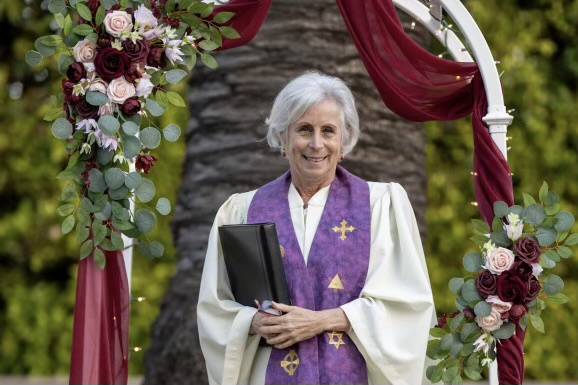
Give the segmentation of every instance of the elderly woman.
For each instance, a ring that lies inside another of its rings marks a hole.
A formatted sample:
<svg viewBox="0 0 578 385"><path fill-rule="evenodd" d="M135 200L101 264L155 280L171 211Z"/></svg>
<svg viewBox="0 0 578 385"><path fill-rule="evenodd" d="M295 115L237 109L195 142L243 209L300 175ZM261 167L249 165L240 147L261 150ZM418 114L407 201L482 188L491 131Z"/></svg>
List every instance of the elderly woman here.
<svg viewBox="0 0 578 385"><path fill-rule="evenodd" d="M352 93L340 79L316 73L307 73L291 81L277 96L268 119L268 143L288 160L289 169L284 175L254 191L232 195L219 209L210 235L201 284L197 312L200 343L206 362L210 384L373 384L420 385L422 381L429 327L434 316L432 295L416 220L405 190L397 183L366 182L345 170L339 163L352 151L359 137L359 121ZM230 289L216 229L223 224L275 222L283 251L283 262L292 304L273 304L283 315L273 316L236 303ZM263 337L270 346L258 343Z"/></svg>

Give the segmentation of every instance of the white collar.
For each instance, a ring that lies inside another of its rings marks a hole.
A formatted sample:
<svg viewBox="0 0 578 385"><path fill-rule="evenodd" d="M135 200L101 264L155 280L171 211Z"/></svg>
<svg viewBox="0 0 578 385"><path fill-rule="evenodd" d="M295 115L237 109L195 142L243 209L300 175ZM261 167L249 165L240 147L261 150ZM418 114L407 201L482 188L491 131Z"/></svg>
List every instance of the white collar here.
<svg viewBox="0 0 578 385"><path fill-rule="evenodd" d="M329 185L322 188L315 193L310 199L308 203L308 207L313 206L324 207L329 194L330 185ZM291 183L289 189L288 197L289 201L289 205L291 209L299 207L299 208L303 208L304 204L303 200L293 183Z"/></svg>

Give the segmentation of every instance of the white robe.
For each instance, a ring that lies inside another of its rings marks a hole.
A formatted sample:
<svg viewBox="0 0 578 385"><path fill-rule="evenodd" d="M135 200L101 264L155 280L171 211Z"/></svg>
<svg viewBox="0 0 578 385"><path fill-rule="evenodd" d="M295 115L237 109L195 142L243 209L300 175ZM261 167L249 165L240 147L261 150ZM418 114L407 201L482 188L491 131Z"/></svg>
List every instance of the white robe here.
<svg viewBox="0 0 578 385"><path fill-rule="evenodd" d="M415 216L406 192L399 183L385 183L369 182L371 217L371 238L370 257L367 278L359 298L341 306L351 325L349 336L363 356L367 365L369 384L419 385L423 383L424 363L430 325L435 317L432 294L420 236ZM218 237L218 225L246 223L249 206L256 190L249 192L232 195L219 209L210 233L200 289L197 316L201 348L204 353L210 385L223 384L261 385L265 383L265 376L271 348L259 346L259 337L248 333L256 309L238 304L232 297ZM288 196L292 219L299 244L306 260L327 198L329 188L320 189L310 200L307 209L303 210L303 201L292 184Z"/></svg>

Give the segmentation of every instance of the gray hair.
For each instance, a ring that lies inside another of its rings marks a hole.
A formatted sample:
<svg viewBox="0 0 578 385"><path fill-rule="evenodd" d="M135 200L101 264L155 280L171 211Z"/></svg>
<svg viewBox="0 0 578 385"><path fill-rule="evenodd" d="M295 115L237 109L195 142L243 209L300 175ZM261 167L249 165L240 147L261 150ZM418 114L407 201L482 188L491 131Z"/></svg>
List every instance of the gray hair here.
<svg viewBox="0 0 578 385"><path fill-rule="evenodd" d="M267 142L271 148L283 150L287 131L290 125L299 119L310 107L327 99L333 100L342 108L344 119L344 128L342 136L343 155L347 155L355 146L359 138L359 119L354 98L349 88L341 79L316 72L308 72L290 81L280 92L275 100L269 116L266 121L268 127Z"/></svg>

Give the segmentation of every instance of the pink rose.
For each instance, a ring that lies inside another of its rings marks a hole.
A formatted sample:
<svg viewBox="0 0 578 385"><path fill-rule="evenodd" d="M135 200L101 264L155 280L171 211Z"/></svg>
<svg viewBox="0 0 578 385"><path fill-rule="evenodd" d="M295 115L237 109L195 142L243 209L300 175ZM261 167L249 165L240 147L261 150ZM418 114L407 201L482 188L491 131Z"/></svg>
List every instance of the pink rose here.
<svg viewBox="0 0 578 385"><path fill-rule="evenodd" d="M497 330L502 326L503 322L501 318L501 314L496 308L492 307L491 313L487 316L483 317L476 317L476 321L479 327L483 329L486 332L491 332Z"/></svg>
<svg viewBox="0 0 578 385"><path fill-rule="evenodd" d="M103 23L107 32L111 35L115 37L120 37L123 32L129 32L133 29L132 16L124 11L114 10L116 11L109 12L105 17Z"/></svg>
<svg viewBox="0 0 578 385"><path fill-rule="evenodd" d="M494 295L491 295L486 298L486 302L492 305L492 308L494 308L500 312L501 314L510 310L512 306L512 302L506 302L501 300L498 296Z"/></svg>
<svg viewBox="0 0 578 385"><path fill-rule="evenodd" d="M511 250L501 247L497 247L490 252L486 257L485 268L494 274L499 275L503 272L509 270L512 266L515 260L515 256Z"/></svg>
<svg viewBox="0 0 578 385"><path fill-rule="evenodd" d="M77 62L86 63L91 63L94 61L96 54L96 44L88 39L83 39L74 46L73 51L74 58Z"/></svg>
<svg viewBox="0 0 578 385"><path fill-rule="evenodd" d="M111 102L119 104L123 104L128 98L135 96L136 91L134 85L126 80L123 76L112 80L108 85L107 94L108 97Z"/></svg>

